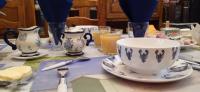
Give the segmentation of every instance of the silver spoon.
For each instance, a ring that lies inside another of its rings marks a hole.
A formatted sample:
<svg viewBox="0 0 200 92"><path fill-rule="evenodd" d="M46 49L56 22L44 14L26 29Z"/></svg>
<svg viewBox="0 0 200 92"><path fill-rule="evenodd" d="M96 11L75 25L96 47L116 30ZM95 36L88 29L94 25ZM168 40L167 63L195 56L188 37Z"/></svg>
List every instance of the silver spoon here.
<svg viewBox="0 0 200 92"><path fill-rule="evenodd" d="M66 82L65 77L69 70L68 68L61 68L57 70L59 75L60 75L60 80L57 90L57 92L67 92L67 86Z"/></svg>

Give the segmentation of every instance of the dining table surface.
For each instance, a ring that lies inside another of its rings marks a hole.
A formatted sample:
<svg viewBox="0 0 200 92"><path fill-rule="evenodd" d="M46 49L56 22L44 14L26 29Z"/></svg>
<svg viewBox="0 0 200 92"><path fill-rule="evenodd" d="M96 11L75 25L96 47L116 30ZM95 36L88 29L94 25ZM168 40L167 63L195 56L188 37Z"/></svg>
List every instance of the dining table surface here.
<svg viewBox="0 0 200 92"><path fill-rule="evenodd" d="M194 70L191 76L188 77L182 80L176 81L177 82L163 83L144 83L132 81L130 81L120 78L116 77L109 73L103 74L85 75L86 76L94 77L92 78L109 79L110 77L110 80L106 82L104 87L108 86L112 86L111 85L116 89L110 89L107 87L107 89L105 87L105 90L110 90L111 91L101 91L104 92L199 92L200 84L200 71ZM5 45L4 47L0 48L0 64L5 64L8 66L17 66L24 65L24 64L29 61L24 60L20 60L12 59L12 58L11 54L15 52L15 51L12 50L10 46L7 45L2 41L4 40L0 40L0 44L3 45ZM0 90L0 92L30 92L31 90L32 85L34 81L34 75L32 80L25 85L20 85L14 88L5 87L1 87ZM92 44L90 45L85 47L83 51L85 56L89 57L90 58L107 56L101 52ZM47 51L46 52L48 53L48 56L65 56L65 54L63 50L59 51L54 51L50 50L47 48L40 48ZM186 54L188 53L192 55L199 56L200 56L200 50L192 47L190 48L188 48L183 51L180 52ZM45 45L48 41L47 42L48 39L46 38L42 38L42 41ZM70 90L67 92L73 92L73 89L69 86L68 90ZM54 90L50 90L48 91L44 91L47 92L57 92ZM100 91L95 91L98 92L102 92ZM114 78L114 79L111 78L115 77ZM200 62L200 57L199 60Z"/></svg>

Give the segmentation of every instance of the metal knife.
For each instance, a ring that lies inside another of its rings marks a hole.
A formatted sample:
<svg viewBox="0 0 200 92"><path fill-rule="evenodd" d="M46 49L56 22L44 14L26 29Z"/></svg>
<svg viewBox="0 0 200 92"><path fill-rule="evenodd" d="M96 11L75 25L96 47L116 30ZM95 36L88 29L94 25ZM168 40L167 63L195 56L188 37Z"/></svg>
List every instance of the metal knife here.
<svg viewBox="0 0 200 92"><path fill-rule="evenodd" d="M65 61L58 63L57 63L53 65L48 66L42 69L41 70L41 71L45 71L57 68L71 63L77 61L87 61L91 59L87 57L81 57L81 58L70 60Z"/></svg>
<svg viewBox="0 0 200 92"><path fill-rule="evenodd" d="M57 63L53 65L48 66L42 69L41 71L45 71L57 68L68 64L74 61L72 60L67 60L69 61L65 61L58 63Z"/></svg>

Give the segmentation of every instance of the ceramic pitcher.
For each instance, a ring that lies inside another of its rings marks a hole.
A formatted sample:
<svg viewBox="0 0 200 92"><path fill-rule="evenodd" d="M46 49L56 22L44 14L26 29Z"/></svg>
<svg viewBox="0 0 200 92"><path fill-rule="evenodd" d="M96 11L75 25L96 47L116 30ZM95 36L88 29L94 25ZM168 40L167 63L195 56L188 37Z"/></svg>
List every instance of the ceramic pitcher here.
<svg viewBox="0 0 200 92"><path fill-rule="evenodd" d="M83 39L84 34L84 31L82 30L78 30L76 31L67 31L65 32L64 47L66 51L66 54L69 55L82 55L83 53L82 51L85 46L86 42L84 38Z"/></svg>
<svg viewBox="0 0 200 92"><path fill-rule="evenodd" d="M8 45L12 47L12 50L16 50L17 49L22 52L22 56L28 56L32 55L31 56L39 54L38 52L37 52L40 46L41 42L40 43L40 38L38 33L39 29L39 27L35 26L31 26L33 27L25 28L18 28L19 35L15 30L8 29L10 30L7 30L4 34L4 40ZM14 44L8 40L8 36L10 36L7 34L12 34L17 38L15 42L15 44Z"/></svg>

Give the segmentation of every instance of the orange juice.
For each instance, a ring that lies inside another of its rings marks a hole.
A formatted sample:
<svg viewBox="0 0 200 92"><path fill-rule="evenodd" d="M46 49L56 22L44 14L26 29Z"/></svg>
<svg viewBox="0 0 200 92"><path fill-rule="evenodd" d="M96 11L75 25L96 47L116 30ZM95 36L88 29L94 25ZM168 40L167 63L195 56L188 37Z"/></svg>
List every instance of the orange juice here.
<svg viewBox="0 0 200 92"><path fill-rule="evenodd" d="M101 43L100 38L100 32L93 32L92 34L94 41L96 47L100 47Z"/></svg>
<svg viewBox="0 0 200 92"><path fill-rule="evenodd" d="M122 37L121 36L120 34L113 34L109 33L111 34L105 34L100 36L101 40L101 49L103 53L108 54L116 54L117 52L116 44L117 40L118 40Z"/></svg>
<svg viewBox="0 0 200 92"><path fill-rule="evenodd" d="M96 47L101 47L101 40L100 36L106 34L110 32L103 31L101 32L94 32L92 33L94 41Z"/></svg>

